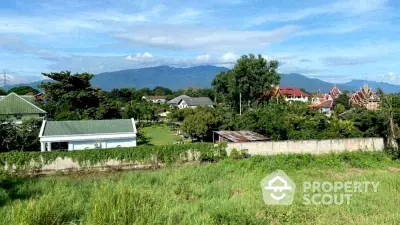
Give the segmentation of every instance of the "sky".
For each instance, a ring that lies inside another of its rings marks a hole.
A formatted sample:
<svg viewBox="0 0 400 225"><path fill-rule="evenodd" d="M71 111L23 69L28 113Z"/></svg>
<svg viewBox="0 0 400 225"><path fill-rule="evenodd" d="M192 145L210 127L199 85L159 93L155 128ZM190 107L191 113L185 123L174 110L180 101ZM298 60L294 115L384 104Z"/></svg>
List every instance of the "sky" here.
<svg viewBox="0 0 400 225"><path fill-rule="evenodd" d="M400 84L400 4L399 0L337 0L333 1L309 0L282 0L278 1L244 0L162 1L108 0L0 0L0 70L5 70L9 83L26 83L43 79L41 73L63 71L98 73L118 70L167 65L177 67L185 67L201 65L216 65L231 68L240 56L249 53L260 54L268 60L279 60L279 73L297 73L335 83L347 82L353 79L362 79Z"/></svg>

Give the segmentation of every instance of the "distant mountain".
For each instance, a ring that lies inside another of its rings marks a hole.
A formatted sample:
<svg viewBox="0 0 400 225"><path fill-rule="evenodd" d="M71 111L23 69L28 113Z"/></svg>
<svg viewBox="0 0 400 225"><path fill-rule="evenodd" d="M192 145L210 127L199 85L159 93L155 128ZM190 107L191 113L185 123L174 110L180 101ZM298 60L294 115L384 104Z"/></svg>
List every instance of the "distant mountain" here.
<svg viewBox="0 0 400 225"><path fill-rule="evenodd" d="M219 73L229 68L212 66L200 66L185 68L179 68L167 66L160 66L156 67L141 68L102 73L94 76L92 80L92 86L99 87L105 90L110 90L114 88L153 88L157 86L164 86L175 90L181 88L194 87L199 88L210 87L212 79ZM310 92L314 92L319 91L325 93L330 90L335 84L314 78L310 78L300 74L294 73L289 74L282 74L281 87L294 87L303 88ZM353 80L349 82L336 84L340 90L357 91L366 83L374 89L381 88L386 92L391 93L400 93L400 85L396 85L383 82L379 82L360 80ZM36 88L42 81L39 81L28 84L19 84L26 85ZM13 87L9 85L8 89Z"/></svg>
<svg viewBox="0 0 400 225"><path fill-rule="evenodd" d="M352 80L352 81L345 83L345 85L355 87L358 89L364 85L365 84L367 84L372 88L376 90L379 88L381 88L384 92L391 93L399 93L400 91L400 85L396 85L384 82L380 82L361 80Z"/></svg>
<svg viewBox="0 0 400 225"><path fill-rule="evenodd" d="M153 88L157 86L162 86L174 89L193 87L201 88L210 87L212 81L215 76L222 71L227 71L228 69L224 67L208 66L200 66L185 68L178 68L167 66L154 67L137 69L133 69L97 74L92 80L92 86L100 87L105 90L110 90L114 88L126 88L133 87L138 89L141 88Z"/></svg>
<svg viewBox="0 0 400 225"><path fill-rule="evenodd" d="M292 87L303 88L310 92L315 92L319 91L323 93L326 93L330 91L334 85L334 84L327 82L321 80L316 78L310 78L300 74L294 73L290 73L292 74L283 74L281 79L280 86L283 87ZM344 90L353 91L357 89L358 89L358 87L354 87L346 84L336 84L336 85L340 90Z"/></svg>

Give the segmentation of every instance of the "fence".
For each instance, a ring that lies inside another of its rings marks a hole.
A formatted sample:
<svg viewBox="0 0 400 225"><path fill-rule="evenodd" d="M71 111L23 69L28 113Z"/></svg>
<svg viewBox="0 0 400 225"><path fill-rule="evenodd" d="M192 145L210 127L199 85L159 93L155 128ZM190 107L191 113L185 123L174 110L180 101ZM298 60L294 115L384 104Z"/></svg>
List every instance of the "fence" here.
<svg viewBox="0 0 400 225"><path fill-rule="evenodd" d="M247 142L239 143L228 143L227 149L228 155L232 149L242 150L247 148L249 155L272 155L282 153L291 154L289 153L298 154L305 153L318 154L322 154L332 152L355 151L359 150L374 151L382 151L384 148L384 142L383 138L357 138L353 139L342 139L320 140L310 140L288 141Z"/></svg>

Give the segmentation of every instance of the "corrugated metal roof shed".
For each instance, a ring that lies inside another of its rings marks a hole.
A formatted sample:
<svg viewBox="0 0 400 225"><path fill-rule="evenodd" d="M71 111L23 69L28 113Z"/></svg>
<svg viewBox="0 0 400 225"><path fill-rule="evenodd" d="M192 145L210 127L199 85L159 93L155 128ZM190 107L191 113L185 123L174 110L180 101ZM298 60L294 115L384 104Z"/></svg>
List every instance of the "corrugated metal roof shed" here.
<svg viewBox="0 0 400 225"><path fill-rule="evenodd" d="M267 137L251 131L213 131L216 133L220 136L232 142L242 142L261 141L265 141L269 139Z"/></svg>

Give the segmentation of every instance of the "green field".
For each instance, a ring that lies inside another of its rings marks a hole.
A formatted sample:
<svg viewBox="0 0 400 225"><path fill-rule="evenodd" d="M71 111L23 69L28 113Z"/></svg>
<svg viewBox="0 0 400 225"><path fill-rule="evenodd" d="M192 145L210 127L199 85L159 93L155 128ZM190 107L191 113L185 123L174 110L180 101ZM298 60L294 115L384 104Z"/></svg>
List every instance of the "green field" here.
<svg viewBox="0 0 400 225"><path fill-rule="evenodd" d="M7 181L5 186L9 193L9 198L3 201L0 211L0 224L30 224L34 225L47 224L251 224L398 224L400 220L400 163L392 160L383 153L363 153L359 152L325 156L297 155L282 155L266 157L254 157L242 160L233 160L227 159L220 162L191 165L172 166L155 171L141 171L76 174L51 176L39 178L15 178ZM380 182L378 193L354 193L350 205L306 206L302 204L302 186L298 185L294 204L289 206L268 206L263 203L259 181L265 176L276 169L282 169L297 183L304 181L369 181Z"/></svg>
<svg viewBox="0 0 400 225"><path fill-rule="evenodd" d="M154 125L152 126L148 126L140 129L140 130L147 139L148 141L149 142L145 144L156 145L165 145L172 144L176 142L182 138L176 135L175 135L173 131L166 125Z"/></svg>

